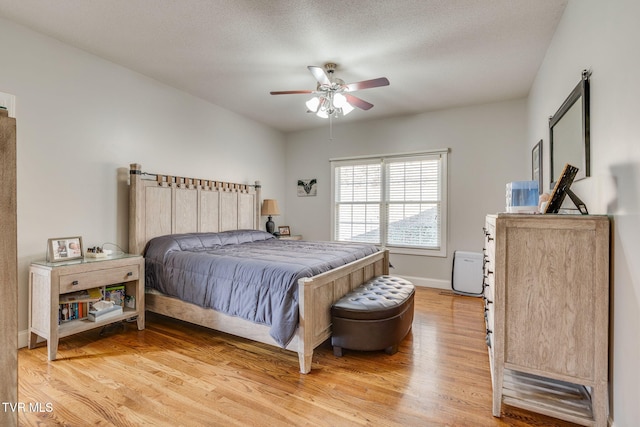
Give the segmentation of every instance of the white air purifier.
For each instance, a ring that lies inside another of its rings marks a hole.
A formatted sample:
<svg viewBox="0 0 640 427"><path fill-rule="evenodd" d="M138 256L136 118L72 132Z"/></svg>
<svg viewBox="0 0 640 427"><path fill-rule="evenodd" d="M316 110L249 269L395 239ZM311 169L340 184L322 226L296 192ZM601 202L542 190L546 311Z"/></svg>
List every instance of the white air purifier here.
<svg viewBox="0 0 640 427"><path fill-rule="evenodd" d="M454 251L452 274L452 288L454 292L465 295L478 296L482 295L483 291L483 256L481 253L460 251Z"/></svg>

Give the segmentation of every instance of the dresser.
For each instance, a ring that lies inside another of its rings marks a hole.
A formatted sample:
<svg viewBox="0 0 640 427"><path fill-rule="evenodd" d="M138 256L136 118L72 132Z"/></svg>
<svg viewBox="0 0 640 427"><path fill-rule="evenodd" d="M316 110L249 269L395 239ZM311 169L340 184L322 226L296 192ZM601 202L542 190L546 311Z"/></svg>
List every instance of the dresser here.
<svg viewBox="0 0 640 427"><path fill-rule="evenodd" d="M607 216L577 215L540 215L500 214L486 216L485 232L483 296L493 391L493 416L500 417L503 403L587 426L607 426L608 412L609 246L610 224Z"/></svg>
<svg viewBox="0 0 640 427"><path fill-rule="evenodd" d="M0 250L0 300L3 304L0 313L0 358L0 401L17 405L18 397L17 375L18 333L17 239L16 145L16 119L8 117L7 110L0 109L0 184ZM17 426L17 411L5 410L0 410L0 426Z"/></svg>

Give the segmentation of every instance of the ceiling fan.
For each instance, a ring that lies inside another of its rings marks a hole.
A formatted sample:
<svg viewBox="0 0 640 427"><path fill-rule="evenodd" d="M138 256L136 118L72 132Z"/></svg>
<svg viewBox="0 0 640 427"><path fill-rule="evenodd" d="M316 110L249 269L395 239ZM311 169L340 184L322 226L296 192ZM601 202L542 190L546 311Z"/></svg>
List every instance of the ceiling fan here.
<svg viewBox="0 0 640 427"><path fill-rule="evenodd" d="M347 84L341 79L335 77L334 73L337 67L336 63L326 63L324 67L312 66L307 67L318 83L316 90L271 91L270 95L297 94L312 94L316 95L308 101L306 103L308 113L314 113L323 118L335 118L350 113L356 107L365 110L369 110L374 105L350 93L355 91L389 85L389 80L384 77Z"/></svg>

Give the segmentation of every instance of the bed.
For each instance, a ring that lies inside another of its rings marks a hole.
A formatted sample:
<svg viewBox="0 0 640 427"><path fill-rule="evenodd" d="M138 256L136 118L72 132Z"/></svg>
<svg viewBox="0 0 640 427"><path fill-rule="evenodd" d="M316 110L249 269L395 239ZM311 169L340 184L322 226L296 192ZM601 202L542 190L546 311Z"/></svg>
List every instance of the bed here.
<svg viewBox="0 0 640 427"><path fill-rule="evenodd" d="M143 172L140 164L130 164L129 235L129 252L143 254L152 239L167 235L169 242L184 238L188 241L206 238L211 233L220 233L234 235L233 231L260 230L260 182L250 185ZM274 337L271 325L248 320L240 316L228 314L187 301L156 290L150 290L145 295L146 310L249 339L293 351L298 354L300 373L310 373L314 349L331 336L331 323L330 308L333 303L351 290L375 276L389 273L388 251L377 251L341 265L319 272L309 271L309 275L296 278L297 310L297 321L291 337ZM270 244L283 245L285 241L279 241L269 237L261 240L271 240ZM307 245L303 242L286 241L287 244ZM257 237L264 232L254 232Z"/></svg>

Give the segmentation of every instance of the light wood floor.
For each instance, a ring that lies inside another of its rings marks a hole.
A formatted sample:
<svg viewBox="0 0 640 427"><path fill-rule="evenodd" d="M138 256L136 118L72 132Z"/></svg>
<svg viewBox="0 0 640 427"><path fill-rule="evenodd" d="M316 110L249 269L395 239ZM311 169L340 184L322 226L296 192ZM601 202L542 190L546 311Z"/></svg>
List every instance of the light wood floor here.
<svg viewBox="0 0 640 427"><path fill-rule="evenodd" d="M341 359L334 356L327 342L315 351L311 374L299 374L296 354L155 315L148 314L146 330L137 332L135 323L109 329L101 336L98 329L60 340L57 362L46 362L46 347L19 350L19 400L28 406L41 403L41 412L20 412L18 425L29 426L110 426L390 426L568 426L572 424L504 406L502 419L491 416L491 385L488 357L484 341L483 305L481 299L454 295L446 291L418 288L416 294L415 317L412 330L393 357L381 352L348 352Z"/></svg>

